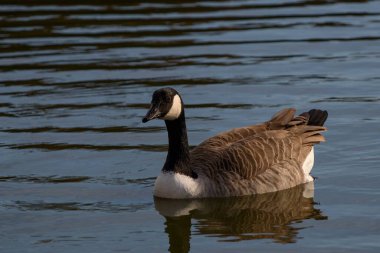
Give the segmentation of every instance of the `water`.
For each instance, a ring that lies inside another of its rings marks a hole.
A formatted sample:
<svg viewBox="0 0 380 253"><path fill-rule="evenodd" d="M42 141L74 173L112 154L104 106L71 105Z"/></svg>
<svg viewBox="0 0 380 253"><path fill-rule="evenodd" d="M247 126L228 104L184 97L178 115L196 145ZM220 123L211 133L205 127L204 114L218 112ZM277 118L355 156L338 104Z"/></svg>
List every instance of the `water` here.
<svg viewBox="0 0 380 253"><path fill-rule="evenodd" d="M81 1L52 2L40 0L31 1L1 1L0 15L0 252L236 252L258 251L281 252L379 252L380 216L380 141L379 137L380 125L380 1L162 1ZM173 201L153 200L152 187L166 156L167 139L163 121L141 122L153 91L162 85L179 89L185 101L190 144L195 145L221 131L267 120L272 114L284 107L295 107L301 112L315 107L329 110L327 142L317 147L313 175L317 177L313 199L304 197L303 186L283 192L254 197L197 201Z"/></svg>

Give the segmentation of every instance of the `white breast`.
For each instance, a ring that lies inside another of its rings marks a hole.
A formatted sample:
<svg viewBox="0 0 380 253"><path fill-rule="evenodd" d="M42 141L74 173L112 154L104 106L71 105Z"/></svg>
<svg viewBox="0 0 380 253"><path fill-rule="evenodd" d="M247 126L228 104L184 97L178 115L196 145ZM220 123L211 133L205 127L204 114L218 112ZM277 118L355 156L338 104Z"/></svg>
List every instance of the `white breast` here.
<svg viewBox="0 0 380 253"><path fill-rule="evenodd" d="M305 182L309 182L313 181L313 179L310 175L310 173L314 164L314 148L313 146L310 152L306 158L302 166L303 171L305 176Z"/></svg>
<svg viewBox="0 0 380 253"><path fill-rule="evenodd" d="M183 175L178 173L168 172L166 173L162 172L157 178L155 182L154 193L155 197L160 197L177 199L192 198L200 197L203 191L203 184L201 178L194 179L188 176Z"/></svg>

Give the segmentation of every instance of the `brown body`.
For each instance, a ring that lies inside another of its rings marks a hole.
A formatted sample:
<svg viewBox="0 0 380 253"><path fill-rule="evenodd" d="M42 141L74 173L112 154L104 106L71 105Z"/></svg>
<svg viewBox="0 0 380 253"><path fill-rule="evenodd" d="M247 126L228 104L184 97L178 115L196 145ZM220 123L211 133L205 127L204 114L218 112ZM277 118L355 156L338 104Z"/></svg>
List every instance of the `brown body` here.
<svg viewBox="0 0 380 253"><path fill-rule="evenodd" d="M276 114L270 121L257 125L233 129L215 136L203 142L190 152L191 162L191 169L197 173L200 178L209 178L206 192L207 196L237 196L278 191L293 187L299 184L306 183L309 175L306 175L302 167L314 144L324 141L324 137L319 133L326 130L326 127L308 125L310 115L305 112L302 116L294 117L295 109L285 109Z"/></svg>

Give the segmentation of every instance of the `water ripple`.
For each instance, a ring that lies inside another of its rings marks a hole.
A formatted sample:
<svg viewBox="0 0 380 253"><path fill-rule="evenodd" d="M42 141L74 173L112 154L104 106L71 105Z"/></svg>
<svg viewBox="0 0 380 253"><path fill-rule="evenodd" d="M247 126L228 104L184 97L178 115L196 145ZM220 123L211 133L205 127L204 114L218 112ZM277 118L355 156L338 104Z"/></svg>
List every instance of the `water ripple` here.
<svg viewBox="0 0 380 253"><path fill-rule="evenodd" d="M380 100L380 98L374 97L329 97L327 98L312 101L313 103L330 102L350 103L366 103L379 102Z"/></svg>
<svg viewBox="0 0 380 253"><path fill-rule="evenodd" d="M1 176L0 178L0 182L20 182L41 183L75 183L82 182L86 181L90 179L90 177L84 176L71 176L61 177L51 176L47 177L39 176Z"/></svg>
<svg viewBox="0 0 380 253"><path fill-rule="evenodd" d="M153 187L156 177L140 178L133 179L119 178L96 177L82 176L49 176L27 175L19 175L17 176L0 176L0 182L26 183L45 184L51 184L74 183L89 183L91 184L98 183L106 185L121 185L134 184L146 187Z"/></svg>
<svg viewBox="0 0 380 253"><path fill-rule="evenodd" d="M3 204L2 206L8 209L16 208L23 211L43 211L50 210L62 212L71 211L90 211L113 212L120 212L125 211L130 212L134 212L146 209L152 207L154 203L129 204L119 204L108 202L92 202L88 203L76 202L66 202L62 203L58 202L50 202L38 201L34 202L20 201L14 201L13 203L7 204Z"/></svg>
<svg viewBox="0 0 380 253"><path fill-rule="evenodd" d="M143 133L144 132L158 132L166 130L164 127L131 127L119 126L101 127L95 128L97 127L75 127L69 128L57 127L53 127L45 126L47 127L25 128L16 128L10 129L0 130L1 132L16 133L43 133L47 132L66 133L77 133L86 132L109 133L133 132Z"/></svg>
<svg viewBox="0 0 380 253"><path fill-rule="evenodd" d="M101 151L124 150L136 150L152 152L163 152L167 151L167 145L108 145L98 145L80 144L58 143L32 143L28 144L21 144L1 145L7 147L11 149L20 149L18 150L26 149L34 149L46 151L51 151L72 150L82 150Z"/></svg>

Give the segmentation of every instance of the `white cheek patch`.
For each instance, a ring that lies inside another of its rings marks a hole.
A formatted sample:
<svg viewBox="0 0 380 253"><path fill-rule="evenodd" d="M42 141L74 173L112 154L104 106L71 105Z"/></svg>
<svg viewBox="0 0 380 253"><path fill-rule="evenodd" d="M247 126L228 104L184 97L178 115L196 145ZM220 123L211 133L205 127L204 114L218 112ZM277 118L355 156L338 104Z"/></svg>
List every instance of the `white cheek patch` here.
<svg viewBox="0 0 380 253"><path fill-rule="evenodd" d="M173 103L172 106L169 111L162 119L167 120L173 120L177 119L180 115L182 110L182 105L180 97L177 95L175 95L173 99Z"/></svg>

